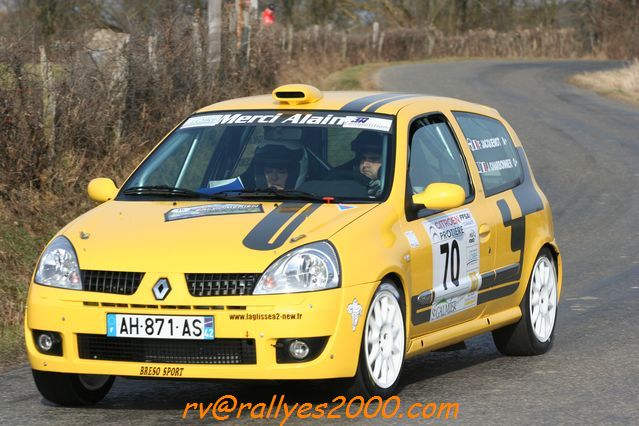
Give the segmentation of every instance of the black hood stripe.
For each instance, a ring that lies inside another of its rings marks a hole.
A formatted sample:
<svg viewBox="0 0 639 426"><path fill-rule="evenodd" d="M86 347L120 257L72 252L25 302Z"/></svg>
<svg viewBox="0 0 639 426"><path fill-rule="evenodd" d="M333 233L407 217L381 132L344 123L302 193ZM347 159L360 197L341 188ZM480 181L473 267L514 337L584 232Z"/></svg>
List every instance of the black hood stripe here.
<svg viewBox="0 0 639 426"><path fill-rule="evenodd" d="M243 241L244 246L251 249L264 251L275 249L283 245L291 235L301 224L310 215L322 205L319 203L310 204L304 203L282 203L262 219L247 235ZM287 222L288 224L271 244L270 241Z"/></svg>

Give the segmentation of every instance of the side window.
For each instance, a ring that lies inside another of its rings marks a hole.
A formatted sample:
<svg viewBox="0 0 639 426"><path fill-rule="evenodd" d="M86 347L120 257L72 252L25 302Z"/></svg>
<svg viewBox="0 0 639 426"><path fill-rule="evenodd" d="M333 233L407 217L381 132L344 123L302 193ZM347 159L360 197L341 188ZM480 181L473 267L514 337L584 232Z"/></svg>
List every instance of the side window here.
<svg viewBox="0 0 639 426"><path fill-rule="evenodd" d="M479 172L486 196L490 196L517 186L521 181L523 175L519 156L505 127L498 120L475 114L458 112L453 114L460 125L473 156Z"/></svg>
<svg viewBox="0 0 639 426"><path fill-rule="evenodd" d="M413 194L422 192L429 184L437 182L453 183L461 186L465 191L467 199L471 194L470 181L465 164L454 137L443 117L434 116L415 121L411 126L409 176Z"/></svg>

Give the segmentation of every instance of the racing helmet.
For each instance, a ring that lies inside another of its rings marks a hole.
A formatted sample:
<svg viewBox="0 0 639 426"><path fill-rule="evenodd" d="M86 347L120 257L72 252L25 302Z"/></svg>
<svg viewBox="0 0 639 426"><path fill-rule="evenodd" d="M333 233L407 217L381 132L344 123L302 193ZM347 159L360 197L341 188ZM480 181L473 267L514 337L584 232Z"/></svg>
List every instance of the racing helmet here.
<svg viewBox="0 0 639 426"><path fill-rule="evenodd" d="M351 149L356 155L357 160L366 152L373 152L381 155L383 150L383 135L377 132L368 130L363 130L351 141Z"/></svg>
<svg viewBox="0 0 639 426"><path fill-rule="evenodd" d="M265 167L283 168L288 171L288 175L285 188L290 189L298 187L305 180L308 169L308 157L306 151L300 143L291 141L265 141L256 148L254 157L255 171L255 178L256 188L266 188L266 180L264 171Z"/></svg>

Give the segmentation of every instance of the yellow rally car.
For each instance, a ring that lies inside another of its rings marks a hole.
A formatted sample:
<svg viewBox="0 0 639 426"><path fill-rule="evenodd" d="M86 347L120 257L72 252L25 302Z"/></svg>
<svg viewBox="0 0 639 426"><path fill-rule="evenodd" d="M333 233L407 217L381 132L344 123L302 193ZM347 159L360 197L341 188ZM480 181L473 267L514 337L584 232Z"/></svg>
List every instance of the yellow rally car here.
<svg viewBox="0 0 639 426"><path fill-rule="evenodd" d="M308 85L286 85L267 95L220 102L197 111L174 129L118 189L110 179L94 179L88 186L89 197L102 204L70 223L55 236L41 255L30 286L25 324L26 343L36 385L46 399L64 405L93 404L105 396L117 375L162 378L269 379L319 379L348 378L351 393L386 396L395 393L405 359L454 344L491 330L497 347L505 355L536 355L551 347L561 285L562 266L548 201L536 183L519 140L512 128L494 109L454 99L398 93L364 92L324 92Z"/></svg>

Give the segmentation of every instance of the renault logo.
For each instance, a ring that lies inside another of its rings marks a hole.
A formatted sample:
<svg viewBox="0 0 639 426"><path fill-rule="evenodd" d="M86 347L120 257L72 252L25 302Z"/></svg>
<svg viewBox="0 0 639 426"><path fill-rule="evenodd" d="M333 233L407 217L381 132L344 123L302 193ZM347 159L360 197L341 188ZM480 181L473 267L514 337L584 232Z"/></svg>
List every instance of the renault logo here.
<svg viewBox="0 0 639 426"><path fill-rule="evenodd" d="M171 288L168 279L164 278L160 278L154 286L152 290L156 300L164 300L171 290Z"/></svg>

